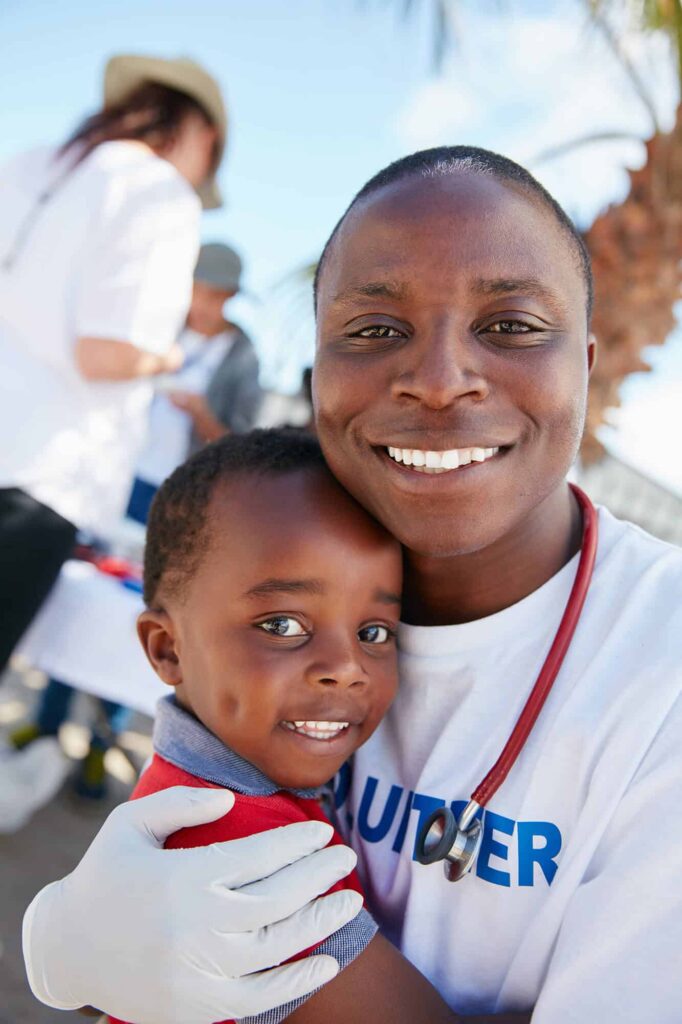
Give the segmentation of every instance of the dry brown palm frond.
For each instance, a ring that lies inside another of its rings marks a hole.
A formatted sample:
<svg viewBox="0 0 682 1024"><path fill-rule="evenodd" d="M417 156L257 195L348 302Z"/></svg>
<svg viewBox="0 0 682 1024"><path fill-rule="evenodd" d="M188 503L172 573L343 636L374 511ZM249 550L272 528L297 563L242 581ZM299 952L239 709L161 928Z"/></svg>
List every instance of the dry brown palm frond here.
<svg viewBox="0 0 682 1024"><path fill-rule="evenodd" d="M583 447L585 461L595 461L603 451L595 434L605 419L608 408L619 405L618 391L623 380L628 374L649 369L643 353L647 346L663 344L675 326L674 306L682 296L682 109L680 105L674 128L668 133L658 133L646 142L647 160L642 169L630 172L630 190L624 201L610 207L598 217L584 236L592 258L595 277L595 305L593 327L598 343L598 358L590 385L587 426Z"/></svg>

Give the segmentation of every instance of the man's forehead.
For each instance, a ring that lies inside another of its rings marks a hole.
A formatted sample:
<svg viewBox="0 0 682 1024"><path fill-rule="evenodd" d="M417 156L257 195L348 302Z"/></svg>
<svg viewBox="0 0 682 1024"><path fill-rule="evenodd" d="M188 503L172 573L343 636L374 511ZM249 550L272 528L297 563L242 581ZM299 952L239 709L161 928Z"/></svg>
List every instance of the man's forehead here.
<svg viewBox="0 0 682 1024"><path fill-rule="evenodd" d="M408 300L425 285L456 280L479 295L521 292L541 299L555 297L567 286L584 291L581 275L573 249L550 213L517 192L504 189L499 183L496 202L482 201L493 193L474 193L473 201L462 201L462 189L434 191L430 182L421 184L427 193L413 192L411 205L403 194L370 196L349 213L334 242L319 287L323 303L341 305L364 298Z"/></svg>

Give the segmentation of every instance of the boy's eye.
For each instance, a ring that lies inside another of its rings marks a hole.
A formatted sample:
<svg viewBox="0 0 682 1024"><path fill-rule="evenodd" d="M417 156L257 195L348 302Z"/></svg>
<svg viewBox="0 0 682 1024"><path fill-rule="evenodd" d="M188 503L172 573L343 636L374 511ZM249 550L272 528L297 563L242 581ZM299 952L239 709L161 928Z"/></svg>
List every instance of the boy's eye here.
<svg viewBox="0 0 682 1024"><path fill-rule="evenodd" d="M382 644L388 642L392 635L390 630L384 625L373 624L362 628L358 632L358 637L361 642L373 644Z"/></svg>
<svg viewBox="0 0 682 1024"><path fill-rule="evenodd" d="M272 635L280 637L290 637L307 635L306 631L299 621L290 616L276 616L258 624L259 628Z"/></svg>

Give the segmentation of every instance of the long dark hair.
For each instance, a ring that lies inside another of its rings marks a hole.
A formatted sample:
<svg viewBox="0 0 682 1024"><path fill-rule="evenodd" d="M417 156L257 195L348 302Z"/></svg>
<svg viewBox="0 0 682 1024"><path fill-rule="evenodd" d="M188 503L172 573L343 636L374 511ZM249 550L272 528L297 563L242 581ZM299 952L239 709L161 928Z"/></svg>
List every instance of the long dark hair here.
<svg viewBox="0 0 682 1024"><path fill-rule="evenodd" d="M137 140L146 142L154 151L162 151L174 141L187 114L200 114L208 124L213 124L213 120L201 105L183 92L155 82L146 82L134 91L120 104L107 107L84 119L60 149L59 155L63 156L73 151L78 153L78 163L103 142L118 140Z"/></svg>
<svg viewBox="0 0 682 1024"><path fill-rule="evenodd" d="M86 118L81 123L58 151L57 156L73 155L74 159L61 169L56 178L43 188L18 228L8 250L0 260L0 270L10 272L25 246L32 230L42 211L76 166L98 146L105 142L117 140L137 140L145 142L157 153L163 152L176 139L186 115L199 113L210 126L215 122L199 103L181 91L153 82L147 82L131 93L123 103L107 107ZM211 170L215 170L219 159L219 145L216 139Z"/></svg>

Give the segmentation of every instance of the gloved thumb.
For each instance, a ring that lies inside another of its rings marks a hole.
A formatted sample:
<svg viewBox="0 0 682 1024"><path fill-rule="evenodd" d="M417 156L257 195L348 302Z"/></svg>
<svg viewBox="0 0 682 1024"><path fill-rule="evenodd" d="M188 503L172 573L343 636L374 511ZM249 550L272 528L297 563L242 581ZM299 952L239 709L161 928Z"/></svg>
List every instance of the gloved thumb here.
<svg viewBox="0 0 682 1024"><path fill-rule="evenodd" d="M232 791L215 788L199 788L183 786L176 786L135 800L124 806L130 817L131 822L139 831L147 834L157 846L162 846L169 835L183 828L195 826L215 821L230 811L234 804L235 799Z"/></svg>

